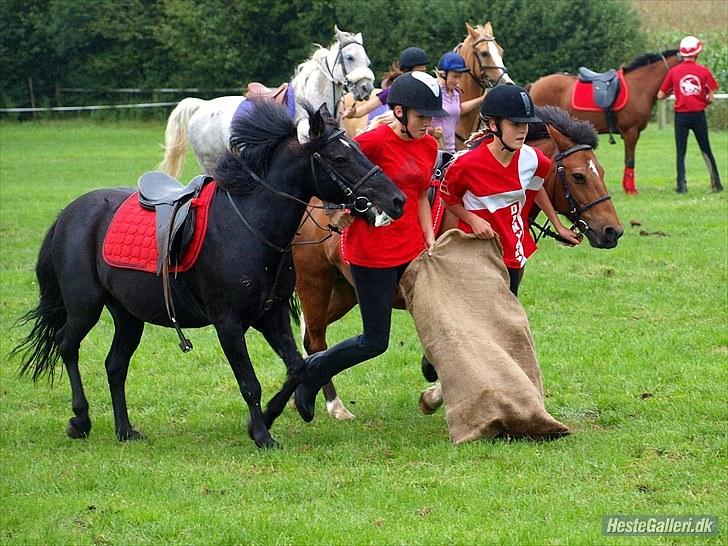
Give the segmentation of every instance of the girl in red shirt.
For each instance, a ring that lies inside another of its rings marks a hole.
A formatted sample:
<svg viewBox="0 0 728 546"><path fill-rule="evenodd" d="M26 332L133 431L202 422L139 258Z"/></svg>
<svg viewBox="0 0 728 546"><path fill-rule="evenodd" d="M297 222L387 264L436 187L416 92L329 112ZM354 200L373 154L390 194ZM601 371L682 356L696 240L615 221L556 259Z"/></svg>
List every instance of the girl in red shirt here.
<svg viewBox="0 0 728 546"><path fill-rule="evenodd" d="M459 229L487 240L497 233L503 247L504 259L510 278L510 289L516 295L527 259L537 248L529 230L528 217L534 202L543 210L561 237L573 245L579 244L576 234L562 225L542 185L551 167L552 161L540 151L525 144L529 122L538 122L532 100L526 90L516 85L507 84L495 87L488 92L481 107L481 117L486 124L487 134L473 148L458 155L447 171L442 186L442 196L451 211L459 218Z"/></svg>
<svg viewBox="0 0 728 546"><path fill-rule="evenodd" d="M714 99L714 93L718 85L711 71L696 62L698 54L702 51L703 45L699 39L693 36L685 36L680 43L680 53L683 61L669 70L660 88L657 98L663 100L672 92L675 96L674 110L675 114L674 123L677 163L677 193L687 193L687 186L685 175L685 157L689 130L693 131L710 173L712 191L718 192L723 190L714 156L710 146L705 109Z"/></svg>
<svg viewBox="0 0 728 546"><path fill-rule="evenodd" d="M312 421L314 414L315 398L321 387L329 382L334 375L359 363L383 353L388 348L393 297L402 274L411 261L424 251L429 251L435 242L427 193L437 156L437 142L427 132L433 118L448 115L443 109L440 87L434 78L423 72L416 71L401 75L393 83L387 99L395 118L393 122L363 133L355 139L369 159L382 168L384 172L407 195L402 217L386 226L374 227L357 217L342 235L342 251L344 259L349 262L362 317L363 333L309 357L301 383L295 393L296 408L304 421Z"/></svg>

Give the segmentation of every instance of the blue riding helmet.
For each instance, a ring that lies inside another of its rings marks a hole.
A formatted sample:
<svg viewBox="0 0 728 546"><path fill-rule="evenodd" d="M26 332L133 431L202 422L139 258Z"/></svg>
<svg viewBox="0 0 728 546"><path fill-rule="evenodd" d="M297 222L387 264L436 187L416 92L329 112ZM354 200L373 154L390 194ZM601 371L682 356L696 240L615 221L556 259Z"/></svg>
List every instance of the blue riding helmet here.
<svg viewBox="0 0 728 546"><path fill-rule="evenodd" d="M456 52L446 52L439 60L437 66L438 70L445 72L451 71L461 73L468 72L469 68L466 66L464 58Z"/></svg>

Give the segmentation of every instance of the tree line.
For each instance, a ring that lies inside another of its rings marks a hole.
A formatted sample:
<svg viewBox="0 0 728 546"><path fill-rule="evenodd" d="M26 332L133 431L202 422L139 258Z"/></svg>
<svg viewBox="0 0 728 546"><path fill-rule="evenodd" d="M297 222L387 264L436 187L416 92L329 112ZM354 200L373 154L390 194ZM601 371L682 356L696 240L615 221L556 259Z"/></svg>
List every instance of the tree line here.
<svg viewBox="0 0 728 546"><path fill-rule="evenodd" d="M346 31L361 32L376 75L383 74L406 46L417 45L429 54L433 67L439 56L465 39L465 21L474 26L491 20L497 42L505 48L504 61L512 78L523 85L551 72L576 71L581 64L600 71L615 67L646 51L637 15L625 0L551 0L544 2L509 0L488 3L481 0L297 0L274 2L267 0L3 0L0 18L4 31L0 35L1 88L0 106L29 106L28 79L32 79L36 101L53 105L61 88L107 89L112 88L242 88L247 81L256 80L273 85L290 79L297 65L312 55L315 43L329 45L333 39L333 24Z"/></svg>

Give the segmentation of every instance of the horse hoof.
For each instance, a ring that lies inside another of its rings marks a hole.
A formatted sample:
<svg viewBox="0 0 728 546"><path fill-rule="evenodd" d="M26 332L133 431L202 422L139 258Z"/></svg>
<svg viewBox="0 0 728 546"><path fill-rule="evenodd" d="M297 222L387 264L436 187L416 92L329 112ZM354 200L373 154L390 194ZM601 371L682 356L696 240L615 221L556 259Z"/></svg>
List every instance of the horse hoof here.
<svg viewBox="0 0 728 546"><path fill-rule="evenodd" d="M87 417L74 417L69 420L66 431L68 436L73 439L83 439L88 437L91 429L91 420Z"/></svg>
<svg viewBox="0 0 728 546"><path fill-rule="evenodd" d="M270 436L268 438L260 440L255 440L255 445L260 449L282 449L282 445Z"/></svg>
<svg viewBox="0 0 728 546"><path fill-rule="evenodd" d="M439 391L441 386L437 385L427 389L421 393L419 400L419 408L422 413L426 415L432 415L442 404L442 398Z"/></svg>
<svg viewBox="0 0 728 546"><path fill-rule="evenodd" d="M326 401L326 405L328 414L332 417L338 420L348 420L355 419L355 415L350 412L344 405L338 396L334 400L330 401Z"/></svg>
<svg viewBox="0 0 728 546"><path fill-rule="evenodd" d="M116 435L118 440L122 442L136 441L140 441L145 439L144 435L141 432L137 431L130 426L126 430L118 432Z"/></svg>

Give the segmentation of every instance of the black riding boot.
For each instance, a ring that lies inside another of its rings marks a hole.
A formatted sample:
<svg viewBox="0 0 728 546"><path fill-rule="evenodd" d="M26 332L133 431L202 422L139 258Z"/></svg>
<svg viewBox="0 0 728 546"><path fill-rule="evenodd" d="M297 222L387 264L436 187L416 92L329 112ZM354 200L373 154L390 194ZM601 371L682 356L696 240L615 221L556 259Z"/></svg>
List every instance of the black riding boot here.
<svg viewBox="0 0 728 546"><path fill-rule="evenodd" d="M316 396L323 386L327 384L335 375L355 365L376 355L365 354L360 358L352 358L351 352L355 351L358 345L358 338L353 338L342 342L332 349L311 355L306 361L307 367L302 379L294 394L295 405L300 416L306 422L311 422L314 416Z"/></svg>
<svg viewBox="0 0 728 546"><path fill-rule="evenodd" d="M426 380L430 382L434 382L438 380L438 376L436 371L432 363L423 354L421 362L421 370L423 375Z"/></svg>

